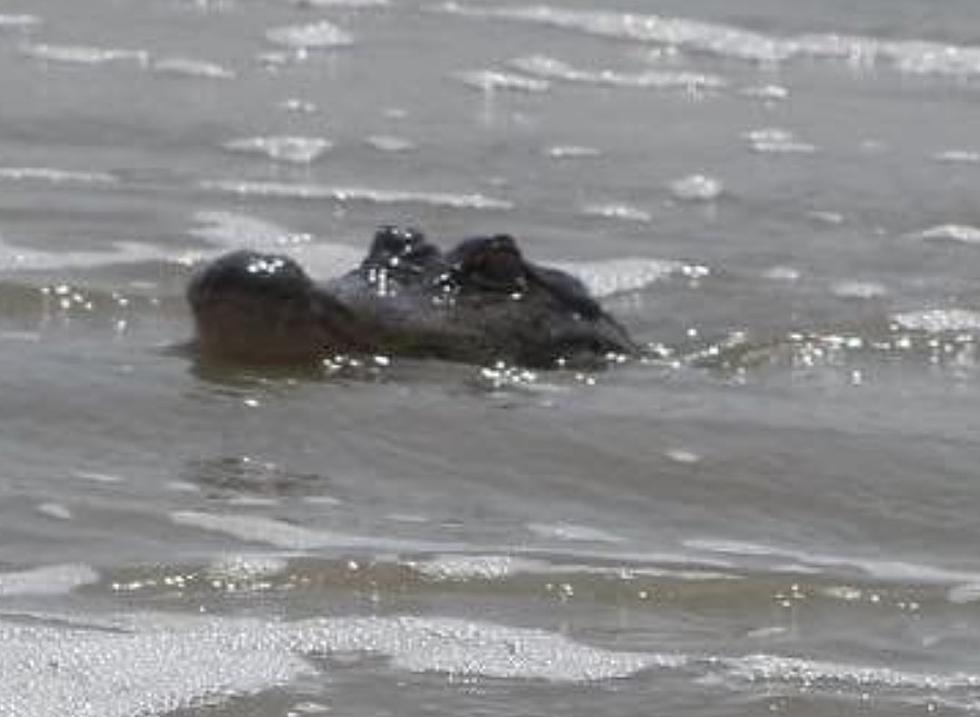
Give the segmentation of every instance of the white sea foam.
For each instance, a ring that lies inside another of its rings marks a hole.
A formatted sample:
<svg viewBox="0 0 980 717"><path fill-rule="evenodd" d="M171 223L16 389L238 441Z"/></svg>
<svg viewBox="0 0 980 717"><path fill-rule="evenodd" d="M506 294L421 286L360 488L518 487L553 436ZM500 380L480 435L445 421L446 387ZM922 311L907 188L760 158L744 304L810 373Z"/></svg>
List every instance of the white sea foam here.
<svg viewBox="0 0 980 717"><path fill-rule="evenodd" d="M441 11L463 16L490 18L545 25L588 34L679 48L686 51L758 63L771 64L804 58L848 63L853 66L884 66L912 74L931 74L954 77L971 77L980 75L980 47L973 45L956 45L912 39L894 40L874 37L831 33L781 36L747 30L736 26L648 14L638 14L610 11L569 9L544 5L479 6L467 5L451 0L440 6Z"/></svg>
<svg viewBox="0 0 980 717"><path fill-rule="evenodd" d="M507 210L514 206L511 202L477 194L461 194L399 190L388 190L360 187L345 187L316 184L234 180L204 180L200 183L201 189L245 196L297 199L330 200L341 202L360 201L378 204L416 204L459 209Z"/></svg>
<svg viewBox="0 0 980 717"><path fill-rule="evenodd" d="M932 227L921 232L919 236L923 239L929 240L958 242L970 244L980 244L980 228L968 225L950 224L945 224Z"/></svg>
<svg viewBox="0 0 980 717"><path fill-rule="evenodd" d="M675 198L686 201L711 201L720 197L724 190L722 182L715 178L701 174L695 174L671 182L669 186L671 193Z"/></svg>
<svg viewBox="0 0 980 717"><path fill-rule="evenodd" d="M315 23L277 27L270 29L266 32L266 39L273 43L293 48L338 48L353 45L354 39L352 35L326 20L322 20Z"/></svg>
<svg viewBox="0 0 980 717"><path fill-rule="evenodd" d="M100 185L101 184L115 184L119 179L110 173L102 172L70 170L50 167L16 167L6 166L0 168L0 181L35 181L59 184L71 183Z"/></svg>
<svg viewBox="0 0 980 717"><path fill-rule="evenodd" d="M611 202L607 203L594 203L588 204L582 207L582 213L587 216L628 221L642 223L647 223L652 221L652 215L646 211L627 204L616 202Z"/></svg>
<svg viewBox="0 0 980 717"><path fill-rule="evenodd" d="M457 73L457 77L467 86L486 92L498 90L511 90L532 93L539 93L546 92L550 87L550 82L544 79L532 78L517 74L490 70L477 70Z"/></svg>
<svg viewBox="0 0 980 717"><path fill-rule="evenodd" d="M38 44L25 44L21 49L24 54L34 58L46 61L73 64L95 65L118 61L134 61L145 66L150 58L145 50L136 50L90 46Z"/></svg>
<svg viewBox="0 0 980 717"><path fill-rule="evenodd" d="M858 665L766 654L755 654L732 658L720 658L720 662L731 676L754 682L782 682L795 684L810 688L820 685L829 688L908 688L935 691L947 691L959 688L974 688L980 685L980 675L965 673L935 674L910 672L882 666Z"/></svg>
<svg viewBox="0 0 980 717"><path fill-rule="evenodd" d="M88 565L80 564L64 564L40 567L18 572L0 573L0 596L41 595L53 595L66 594L78 587L95 583L100 579L98 573ZM0 714L7 714L1 708ZM4 689L0 684L0 690Z"/></svg>
<svg viewBox="0 0 980 717"><path fill-rule="evenodd" d="M902 328L929 333L942 333L954 331L975 331L980 330L980 312L972 310L957 308L947 308L905 312L898 314L893 317L894 322Z"/></svg>
<svg viewBox="0 0 980 717"><path fill-rule="evenodd" d="M222 146L229 151L265 155L271 159L298 164L310 164L333 147L333 143L323 138L318 137L284 136L264 136L240 138L228 141Z"/></svg>
<svg viewBox="0 0 980 717"><path fill-rule="evenodd" d="M780 128L764 128L746 132L743 136L749 143L750 148L757 153L781 154L811 154L817 151L815 145L798 140L792 131Z"/></svg>
<svg viewBox="0 0 980 717"><path fill-rule="evenodd" d="M171 615L140 615L88 627L76 619L66 629L57 615L45 622L42 616L27 624L0 620L0 675L0 713L36 717L126 717L169 713L205 704L220 704L233 697L259 693L317 672L305 655L336 653L373 653L390 658L396 668L416 672L439 672L462 676L578 682L626 677L644 668L680 666L684 658L666 655L617 652L586 646L554 633L445 618L328 618L295 622L264 622L256 619L200 618Z"/></svg>
<svg viewBox="0 0 980 717"><path fill-rule="evenodd" d="M723 87L727 84L720 76L691 72L654 70L630 73L606 69L600 70L585 70L576 68L560 60L542 55L535 55L514 59L509 64L521 72L543 78L590 84L626 87L660 89L680 88L690 90L717 89Z"/></svg>
<svg viewBox="0 0 980 717"><path fill-rule="evenodd" d="M153 61L152 68L155 72L171 75L212 79L230 80L236 77L235 72L215 63L187 58L173 57Z"/></svg>

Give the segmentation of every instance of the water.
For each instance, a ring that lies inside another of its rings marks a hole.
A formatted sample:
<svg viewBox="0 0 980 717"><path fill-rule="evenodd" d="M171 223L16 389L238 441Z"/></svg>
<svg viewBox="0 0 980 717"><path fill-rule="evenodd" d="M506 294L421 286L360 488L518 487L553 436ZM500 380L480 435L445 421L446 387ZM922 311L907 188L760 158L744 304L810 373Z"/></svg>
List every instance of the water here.
<svg viewBox="0 0 980 717"><path fill-rule="evenodd" d="M714 715L961 714L980 708L980 574L977 482L980 183L980 15L974 2L909 0L815 3L556 0L543 6L398 0L89 0L6 0L0 7L0 452L0 715L228 715ZM659 358L584 375L367 357L313 371L222 371L199 366L172 348L190 335L182 293L194 265L233 246L285 250L324 278L354 265L377 224L419 225L444 246L469 233L511 231L534 258L575 271Z"/></svg>

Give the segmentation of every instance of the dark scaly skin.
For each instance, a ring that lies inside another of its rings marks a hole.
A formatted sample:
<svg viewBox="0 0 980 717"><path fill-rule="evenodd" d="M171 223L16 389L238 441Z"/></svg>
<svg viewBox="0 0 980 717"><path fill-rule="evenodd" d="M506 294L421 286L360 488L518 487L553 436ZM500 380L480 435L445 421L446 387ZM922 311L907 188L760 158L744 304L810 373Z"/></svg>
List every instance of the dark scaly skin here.
<svg viewBox="0 0 980 717"><path fill-rule="evenodd" d="M225 255L204 267L189 284L188 297L197 327L197 344L203 356L244 363L303 363L345 353L373 353L476 363L504 362L548 369L557 365L590 365L602 363L608 355L634 355L639 350L626 331L590 297L582 283L568 274L525 261L512 237L504 235L467 239L445 254L416 231L384 226L376 235L369 254L356 270L321 284L314 283L291 258L242 250Z"/></svg>

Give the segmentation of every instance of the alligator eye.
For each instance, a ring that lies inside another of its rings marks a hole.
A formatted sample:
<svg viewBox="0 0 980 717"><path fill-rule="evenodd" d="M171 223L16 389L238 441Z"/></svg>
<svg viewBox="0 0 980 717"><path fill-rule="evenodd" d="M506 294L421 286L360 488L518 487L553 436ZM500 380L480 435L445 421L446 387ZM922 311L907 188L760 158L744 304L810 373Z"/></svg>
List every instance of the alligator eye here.
<svg viewBox="0 0 980 717"><path fill-rule="evenodd" d="M491 284L514 289L522 288L526 284L524 261L509 237L495 237L479 251L466 256L461 267L462 273L468 276ZM498 241L504 238L508 241Z"/></svg>

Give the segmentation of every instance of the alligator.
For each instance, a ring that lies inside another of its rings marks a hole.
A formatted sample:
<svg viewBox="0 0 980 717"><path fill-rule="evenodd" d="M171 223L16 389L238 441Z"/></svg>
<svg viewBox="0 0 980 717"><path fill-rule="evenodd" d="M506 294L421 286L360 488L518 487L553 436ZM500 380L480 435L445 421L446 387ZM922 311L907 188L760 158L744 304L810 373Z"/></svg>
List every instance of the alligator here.
<svg viewBox="0 0 980 717"><path fill-rule="evenodd" d="M628 333L591 295L580 280L562 271L525 260L513 237L503 234L466 239L445 253L428 241L419 230L385 226L377 231L367 256L358 267L334 279L317 283L290 257L247 250L234 251L209 262L190 280L187 295L196 326L196 346L201 357L244 364L296 364L353 354L417 357L484 365L501 362L532 368L599 365L615 357L636 355L640 349Z"/></svg>

